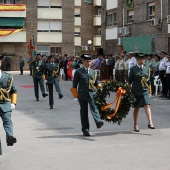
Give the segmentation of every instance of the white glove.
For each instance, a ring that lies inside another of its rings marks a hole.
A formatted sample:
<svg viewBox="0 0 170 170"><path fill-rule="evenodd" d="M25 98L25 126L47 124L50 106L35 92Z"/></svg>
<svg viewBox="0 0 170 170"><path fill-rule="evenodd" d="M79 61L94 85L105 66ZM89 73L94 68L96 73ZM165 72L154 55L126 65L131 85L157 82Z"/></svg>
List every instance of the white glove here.
<svg viewBox="0 0 170 170"><path fill-rule="evenodd" d="M46 85L47 81L47 80L44 80Z"/></svg>
<svg viewBox="0 0 170 170"><path fill-rule="evenodd" d="M74 101L77 102L78 100L78 98L74 98Z"/></svg>
<svg viewBox="0 0 170 170"><path fill-rule="evenodd" d="M149 93L149 97L152 97L151 93L150 95Z"/></svg>
<svg viewBox="0 0 170 170"><path fill-rule="evenodd" d="M16 105L12 103L11 104L11 109L14 110L15 110Z"/></svg>

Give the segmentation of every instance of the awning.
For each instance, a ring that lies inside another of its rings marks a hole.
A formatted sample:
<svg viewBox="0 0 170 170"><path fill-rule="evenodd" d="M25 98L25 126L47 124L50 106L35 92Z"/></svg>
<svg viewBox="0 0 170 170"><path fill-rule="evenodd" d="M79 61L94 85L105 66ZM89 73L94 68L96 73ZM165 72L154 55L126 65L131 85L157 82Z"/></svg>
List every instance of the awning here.
<svg viewBox="0 0 170 170"><path fill-rule="evenodd" d="M12 18L8 17L5 17L1 18L0 16L0 27L16 27L14 26L19 27L24 27L24 18L17 18L13 17L15 18L11 17Z"/></svg>
<svg viewBox="0 0 170 170"><path fill-rule="evenodd" d="M0 7L0 11L25 11L26 9L26 5L24 4L13 4L15 5L11 4L4 4L2 5L1 3Z"/></svg>
<svg viewBox="0 0 170 170"><path fill-rule="evenodd" d="M23 31L23 29L0 29L0 36L7 36L11 34L16 33Z"/></svg>
<svg viewBox="0 0 170 170"><path fill-rule="evenodd" d="M123 37L122 40L122 44L123 46L125 51L130 52L142 53L147 54L151 54L152 52L152 36L148 35L149 36L143 36L127 37Z"/></svg>

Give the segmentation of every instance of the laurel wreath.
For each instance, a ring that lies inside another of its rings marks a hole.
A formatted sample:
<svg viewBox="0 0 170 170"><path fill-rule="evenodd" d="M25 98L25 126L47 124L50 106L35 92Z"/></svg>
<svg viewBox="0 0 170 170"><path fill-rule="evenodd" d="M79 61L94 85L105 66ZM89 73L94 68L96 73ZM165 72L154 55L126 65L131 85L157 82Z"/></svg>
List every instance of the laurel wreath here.
<svg viewBox="0 0 170 170"><path fill-rule="evenodd" d="M120 125L122 121L123 118L126 118L130 110L130 109L134 104L135 100L134 95L133 95L128 87L128 85L120 82L116 82L112 81L111 82L107 82L102 85L102 88L98 89L95 96L94 97L95 103L97 106L98 107L101 118L101 119L109 122L116 123ZM106 117L115 111L113 110L115 109L109 108L105 111L101 111L101 107L107 104L106 97L111 95L110 94L114 92L116 93L119 87L123 87L122 88L127 91L126 92L122 97L117 113L111 120Z"/></svg>

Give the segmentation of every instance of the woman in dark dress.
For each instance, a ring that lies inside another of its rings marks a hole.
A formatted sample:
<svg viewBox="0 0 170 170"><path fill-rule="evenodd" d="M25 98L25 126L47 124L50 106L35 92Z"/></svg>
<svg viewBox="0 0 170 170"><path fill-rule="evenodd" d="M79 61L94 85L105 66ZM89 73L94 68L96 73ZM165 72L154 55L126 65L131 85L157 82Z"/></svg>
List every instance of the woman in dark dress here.
<svg viewBox="0 0 170 170"><path fill-rule="evenodd" d="M151 93L150 78L150 72L149 68L145 67L144 64L144 55L140 54L138 54L137 57L137 65L131 68L130 70L129 79L128 81L129 85L132 85L132 89L131 90L134 95L136 100L134 106L134 114L133 112L134 118L134 130L137 132L139 132L138 125L138 114L140 107L144 107L148 121L148 128L151 129L155 129L152 122L152 119L150 105L150 100L149 98Z"/></svg>

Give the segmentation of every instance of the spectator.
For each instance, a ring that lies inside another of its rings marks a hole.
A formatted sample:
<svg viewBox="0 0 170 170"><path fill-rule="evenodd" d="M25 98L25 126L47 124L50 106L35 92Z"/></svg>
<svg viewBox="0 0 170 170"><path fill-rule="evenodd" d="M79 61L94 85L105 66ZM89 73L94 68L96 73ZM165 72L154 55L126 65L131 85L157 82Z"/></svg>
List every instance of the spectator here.
<svg viewBox="0 0 170 170"><path fill-rule="evenodd" d="M23 58L22 60L22 56L21 55L19 63L20 71L20 75L23 75L23 68L25 64Z"/></svg>

